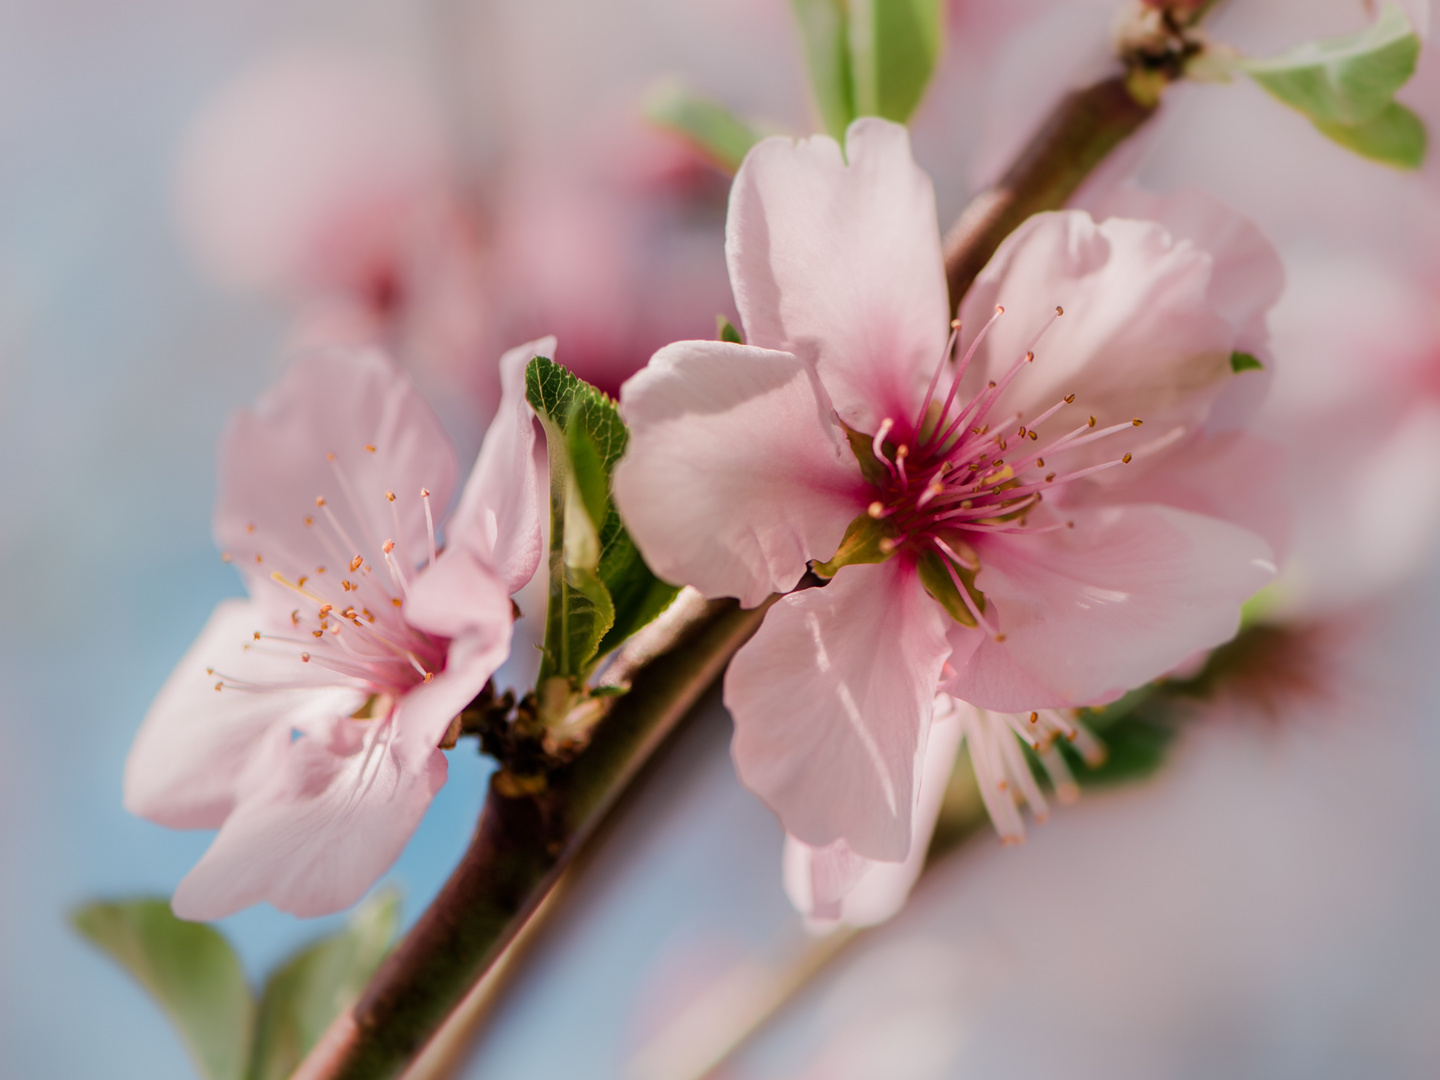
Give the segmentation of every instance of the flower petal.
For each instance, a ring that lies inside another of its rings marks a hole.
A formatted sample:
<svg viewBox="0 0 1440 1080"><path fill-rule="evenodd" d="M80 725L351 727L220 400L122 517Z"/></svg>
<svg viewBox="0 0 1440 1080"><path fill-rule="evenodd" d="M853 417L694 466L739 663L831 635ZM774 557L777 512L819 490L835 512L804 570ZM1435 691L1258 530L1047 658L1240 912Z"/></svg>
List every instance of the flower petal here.
<svg viewBox="0 0 1440 1080"><path fill-rule="evenodd" d="M708 596L735 596L751 607L772 593L793 588L811 558L830 559L848 525L866 506L866 489L844 433L812 368L791 355L722 342L679 342L658 351L646 368L623 385L619 407L631 431L628 447L614 474L613 491L620 513L648 564L662 579L695 586Z"/></svg>
<svg viewBox="0 0 1440 1080"><path fill-rule="evenodd" d="M275 728L242 780L243 796L202 858L177 888L171 905L182 919L213 921L265 900L280 909L305 918L336 912L356 902L398 857L447 775L444 753L431 749L412 761L388 736L394 729L385 723L366 732L360 723L340 718L327 731L291 740L289 731Z"/></svg>
<svg viewBox="0 0 1440 1080"><path fill-rule="evenodd" d="M942 610L920 587L913 566L897 557L885 563L843 567L828 586L789 594L769 611L757 635L735 656L725 678L725 702L736 724L732 753L741 781L774 809L788 832L811 847L823 847L843 838L854 855L899 862L910 853L915 787L938 678L949 651Z"/></svg>
<svg viewBox="0 0 1440 1080"><path fill-rule="evenodd" d="M794 906L817 924L875 925L886 921L901 910L922 870L957 754L963 730L956 720L939 718L930 726L914 813L910 851L903 862L880 862L855 855L843 839L823 848L814 848L787 834L784 852L784 884Z"/></svg>
<svg viewBox="0 0 1440 1080"><path fill-rule="evenodd" d="M470 546L500 571L510 594L519 591L534 574L542 557L541 505L545 490L540 465L535 459L535 416L525 396L525 368L535 355L554 359L556 339L548 336L506 352L499 363L502 391L501 402L446 531L447 547Z"/></svg>
<svg viewBox="0 0 1440 1080"><path fill-rule="evenodd" d="M454 716L474 698L509 655L513 626L513 610L506 580L471 551L461 548L449 552L419 577L405 604L407 622L432 634L450 638L444 671L408 692L399 702L397 723L406 738L413 738L421 745L432 748L441 740Z"/></svg>
<svg viewBox="0 0 1440 1080"><path fill-rule="evenodd" d="M844 156L835 140L821 135L798 141L775 137L759 143L747 156L734 181L727 220L726 251L736 303L750 344L790 352L815 364L844 421L871 434L884 416L908 420L916 410L948 336L948 299L932 183L913 160L906 128L877 118L863 118L850 126Z"/></svg>
<svg viewBox="0 0 1440 1080"><path fill-rule="evenodd" d="M1095 704L1109 700L1170 670L1196 651L1222 644L1238 630L1241 604L1272 579L1275 571L1269 546L1256 534L1216 519L1163 506L1139 505L1067 511L1075 529L1028 536L993 535L976 544L982 565L975 582L992 606L1004 643L986 638L946 690L981 708L1015 712L1044 707Z"/></svg>
<svg viewBox="0 0 1440 1080"><path fill-rule="evenodd" d="M227 600L218 605L202 632L171 675L148 712L126 760L123 803L130 812L171 828L217 828L234 806L237 777L267 731L278 725L288 733L292 726L304 727L353 712L365 700L363 690L325 684L333 673L250 649L254 631L264 627L262 612L251 601ZM221 679L286 685L295 688L256 692L235 688L215 691Z"/></svg>
<svg viewBox="0 0 1440 1080"><path fill-rule="evenodd" d="M280 595L270 576L272 570L294 578L315 574L319 565L343 571L336 563L360 556L375 566L382 566L381 543L393 538L401 565L409 569L425 560L429 542L420 492L428 488L433 515L437 517L450 505L456 470L453 450L437 418L408 379L377 351L330 352L297 357L282 381L261 399L254 411L237 413L226 432L220 450L220 493L213 526L221 549L231 553L257 599ZM292 607L288 592L278 604Z"/></svg>
<svg viewBox="0 0 1440 1080"><path fill-rule="evenodd" d="M1078 403L1047 424L1047 432L1058 433L1094 414L1102 425L1140 417L1148 426L1134 438L1159 438L1175 427L1197 428L1230 377L1235 334L1210 297L1213 257L1187 243L1177 242L1158 224L1112 218L1098 225L1083 210L1036 214L1012 233L977 279L962 304L962 319L973 334L1000 304L1006 310L980 346L965 379L971 394L1010 370L1059 305L1065 310L1034 346L1035 360L1021 371L989 415L1032 417L1073 393ZM1127 448L1108 440L1066 455L1065 468L1117 456Z"/></svg>

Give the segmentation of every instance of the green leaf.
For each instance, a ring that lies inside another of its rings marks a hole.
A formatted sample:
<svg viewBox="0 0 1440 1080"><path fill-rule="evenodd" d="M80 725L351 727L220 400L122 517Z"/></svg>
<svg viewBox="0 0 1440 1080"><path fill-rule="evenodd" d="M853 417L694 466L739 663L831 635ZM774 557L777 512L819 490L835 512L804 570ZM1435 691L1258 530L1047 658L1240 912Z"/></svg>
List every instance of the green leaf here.
<svg viewBox="0 0 1440 1080"><path fill-rule="evenodd" d="M545 428L551 468L551 506L550 599L540 679L565 678L577 691L596 661L660 613L673 600L678 588L655 579L626 531L609 495L610 477L629 436L613 400L548 359L536 357L526 369L527 397Z"/></svg>
<svg viewBox="0 0 1440 1080"><path fill-rule="evenodd" d="M1175 726L1156 710L1139 708L1112 723L1104 726L1102 741L1106 751L1105 759L1099 765L1087 766L1071 745L1061 740L1062 751L1071 762L1076 780L1083 786L1104 786L1138 781L1155 773L1164 763L1167 753L1176 733Z"/></svg>
<svg viewBox="0 0 1440 1080"><path fill-rule="evenodd" d="M857 115L853 81L849 28L850 18L845 0L791 0L804 49L812 93L826 131L843 142L845 130Z"/></svg>
<svg viewBox="0 0 1440 1080"><path fill-rule="evenodd" d="M1365 158L1401 169L1414 170L1423 164L1427 149L1428 137L1423 121L1409 109L1398 103L1392 102L1378 114L1360 123L1350 125L1320 121L1315 122L1316 127L1330 139Z"/></svg>
<svg viewBox="0 0 1440 1080"><path fill-rule="evenodd" d="M892 476L890 469L874 452L873 437L850 427L841 421L852 451L856 458L863 477L869 484L877 486L886 483Z"/></svg>
<svg viewBox="0 0 1440 1080"><path fill-rule="evenodd" d="M938 61L943 39L943 3L939 0L849 0L849 40L855 111L858 115L875 115L906 124L920 102Z"/></svg>
<svg viewBox="0 0 1440 1080"><path fill-rule="evenodd" d="M1320 123L1358 125L1376 116L1390 104L1395 93L1413 74L1422 43L1401 9L1389 1L1371 26L1353 35L1302 45L1280 56L1266 60L1243 62L1237 66L1276 98Z"/></svg>
<svg viewBox="0 0 1440 1080"><path fill-rule="evenodd" d="M676 133L688 141L720 168L733 175L752 146L763 136L761 131L737 117L721 103L695 94L676 82L670 81L656 86L646 96L643 106L646 117L651 123Z"/></svg>
<svg viewBox="0 0 1440 1080"><path fill-rule="evenodd" d="M256 1008L237 956L225 938L211 926L178 920L165 899L141 899L128 901L92 903L72 913L69 919L76 930L122 965L164 1010L180 1036L201 1075L208 1080L243 1080Z"/></svg>
<svg viewBox="0 0 1440 1080"><path fill-rule="evenodd" d="M1232 353L1230 364L1233 372L1237 374L1249 370L1263 370L1264 366L1261 361L1251 354L1236 351Z"/></svg>
<svg viewBox="0 0 1440 1080"><path fill-rule="evenodd" d="M717 340L738 344L744 344L743 338L740 332L726 316L722 314L716 316L717 334Z"/></svg>
<svg viewBox="0 0 1440 1080"><path fill-rule="evenodd" d="M388 889L367 900L353 914L346 929L313 943L288 959L267 980L259 1008L249 1080L287 1080L340 1011L352 1005L393 944L399 924L399 894Z"/></svg>

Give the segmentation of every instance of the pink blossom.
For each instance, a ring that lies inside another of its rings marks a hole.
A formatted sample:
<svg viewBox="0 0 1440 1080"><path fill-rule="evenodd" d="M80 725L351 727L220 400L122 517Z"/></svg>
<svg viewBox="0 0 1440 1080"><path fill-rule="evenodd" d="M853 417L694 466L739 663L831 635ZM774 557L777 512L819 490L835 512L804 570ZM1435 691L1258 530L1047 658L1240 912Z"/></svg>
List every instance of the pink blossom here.
<svg viewBox="0 0 1440 1080"><path fill-rule="evenodd" d="M900 864L913 850L918 786L938 689L989 711L1018 712L1107 701L1234 634L1241 603L1273 576L1271 545L1230 518L1229 490L1251 482L1233 463L1251 454L1244 432L1207 433L1215 407L1237 381L1230 360L1250 317L1228 275L1257 273L1266 298L1279 291L1277 262L1212 254L1152 223L1065 212L1035 216L1008 239L968 294L962 313L968 346L954 365L933 189L912 159L905 129L869 118L851 126L844 151L832 139L768 140L752 151L735 180L726 234L731 279L749 345L686 341L663 348L621 391L632 440L615 476L615 496L646 559L660 576L750 604L794 587L813 560L830 583L783 597L728 670L724 697L737 725L733 753L740 779L771 806L795 840L819 850L841 841L857 857Z"/></svg>
<svg viewBox="0 0 1440 1080"><path fill-rule="evenodd" d="M352 904L398 856L447 774L441 743L457 714L477 695L508 654L512 629L511 594L532 577L540 557L540 504L532 418L523 395L523 367L536 352L553 353L554 339L512 350L500 361L506 395L439 550L436 527L454 492L454 453L434 415L407 379L377 352L302 356L255 410L237 415L223 439L215 537L246 580L249 599L223 601L163 689L143 723L126 765L125 802L130 811L173 828L219 828L213 844L175 892L174 908L182 917L213 920L263 900L301 916L325 914Z"/></svg>

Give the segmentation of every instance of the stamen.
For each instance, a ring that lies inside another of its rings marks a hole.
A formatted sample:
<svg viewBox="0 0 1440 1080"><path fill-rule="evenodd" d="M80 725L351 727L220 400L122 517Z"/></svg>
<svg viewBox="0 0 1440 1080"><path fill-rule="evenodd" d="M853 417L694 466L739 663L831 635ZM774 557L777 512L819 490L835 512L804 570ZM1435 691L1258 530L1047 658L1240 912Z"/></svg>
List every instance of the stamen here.
<svg viewBox="0 0 1440 1080"><path fill-rule="evenodd" d="M892 478L896 476L896 470L884 453L883 448L883 442L894 426L893 420L887 417L883 419L872 439L872 451L875 457L884 464L891 474Z"/></svg>
<svg viewBox="0 0 1440 1080"><path fill-rule="evenodd" d="M914 430L918 432L922 429L926 413L931 402L941 373L953 354L954 349L957 343L962 324L960 319L956 318L950 321L951 332L928 387L914 424Z"/></svg>
<svg viewBox="0 0 1440 1080"><path fill-rule="evenodd" d="M420 494L424 505L429 547L429 566L433 567L436 561L437 555L434 524L430 502L430 491L423 487Z"/></svg>
<svg viewBox="0 0 1440 1080"><path fill-rule="evenodd" d="M968 610L979 626L996 642L1003 642L1006 636L998 633L979 610L978 606L961 580L950 560L961 561L959 557L947 543L938 537L931 536L931 540L947 558L941 560Z"/></svg>

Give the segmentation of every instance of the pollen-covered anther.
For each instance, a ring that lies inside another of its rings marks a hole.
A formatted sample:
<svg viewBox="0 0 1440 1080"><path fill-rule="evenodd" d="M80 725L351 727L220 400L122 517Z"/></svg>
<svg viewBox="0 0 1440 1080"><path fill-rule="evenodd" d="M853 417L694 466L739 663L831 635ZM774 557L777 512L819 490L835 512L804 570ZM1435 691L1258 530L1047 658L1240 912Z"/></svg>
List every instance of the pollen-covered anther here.
<svg viewBox="0 0 1440 1080"><path fill-rule="evenodd" d="M1058 304L1055 308L1055 313L1057 317L1063 316L1064 312L1063 307Z"/></svg>
<svg viewBox="0 0 1440 1080"><path fill-rule="evenodd" d="M261 640L261 633L258 631L253 631L253 640L257 641Z"/></svg>
<svg viewBox="0 0 1440 1080"><path fill-rule="evenodd" d="M1127 453L1123 455L1121 459L1122 463L1127 464L1132 461L1132 454L1127 452Z"/></svg>
<svg viewBox="0 0 1440 1080"><path fill-rule="evenodd" d="M318 617L324 619L333 609L333 605L326 603L321 605L318 612Z"/></svg>
<svg viewBox="0 0 1440 1080"><path fill-rule="evenodd" d="M886 516L887 512L886 507L879 501L877 500L870 503L867 509L867 514L870 518L878 520Z"/></svg>
<svg viewBox="0 0 1440 1080"><path fill-rule="evenodd" d="M310 654L307 652L301 652L300 657L302 662L306 663L310 662Z"/></svg>
<svg viewBox="0 0 1440 1080"><path fill-rule="evenodd" d="M351 572L358 570L363 563L363 556L358 554L353 557L349 564Z"/></svg>
<svg viewBox="0 0 1440 1080"><path fill-rule="evenodd" d="M394 492L389 490L385 490L384 494L387 500L393 503L396 499Z"/></svg>
<svg viewBox="0 0 1440 1080"><path fill-rule="evenodd" d="M315 505L318 507L323 507L327 504L324 496L320 495L315 498Z"/></svg>
<svg viewBox="0 0 1440 1080"><path fill-rule="evenodd" d="M364 449L368 452L372 454L376 452L376 447L371 444L365 444Z"/></svg>
<svg viewBox="0 0 1440 1080"><path fill-rule="evenodd" d="M1092 414L1088 419L1087 426L1091 428L1095 427L1097 422L1095 417Z"/></svg>
<svg viewBox="0 0 1440 1080"><path fill-rule="evenodd" d="M382 552L387 555L391 553L394 550L395 544L393 540L386 540L382 545Z"/></svg>
<svg viewBox="0 0 1440 1080"><path fill-rule="evenodd" d="M1143 422L1140 418L1134 418L1132 421L1132 425L1136 427L1142 426Z"/></svg>

